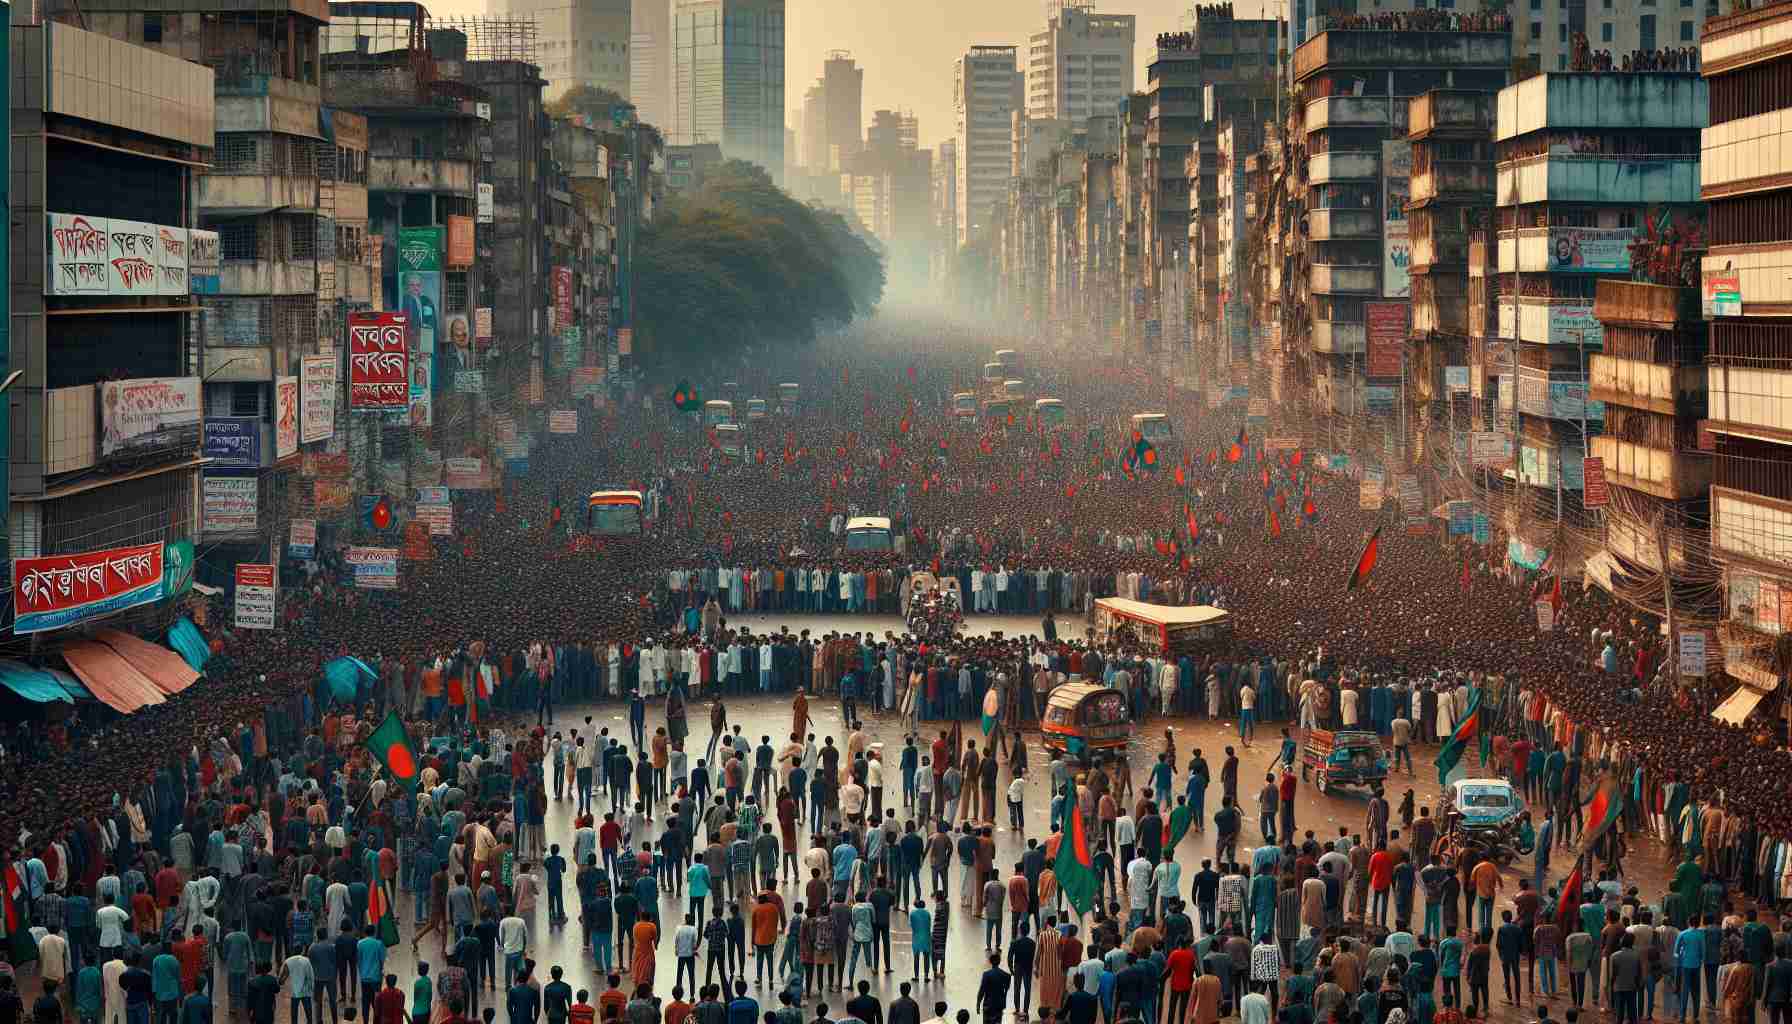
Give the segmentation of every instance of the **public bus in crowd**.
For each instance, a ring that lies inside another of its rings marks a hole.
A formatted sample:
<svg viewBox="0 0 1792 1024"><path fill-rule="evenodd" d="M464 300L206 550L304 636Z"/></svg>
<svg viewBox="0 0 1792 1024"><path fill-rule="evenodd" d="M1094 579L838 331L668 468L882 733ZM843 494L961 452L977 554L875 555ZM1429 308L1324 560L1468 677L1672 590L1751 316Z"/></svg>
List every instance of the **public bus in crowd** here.
<svg viewBox="0 0 1792 1024"><path fill-rule="evenodd" d="M721 394L724 399L731 402L739 399L741 388L738 382L734 381L724 381L721 385Z"/></svg>
<svg viewBox="0 0 1792 1024"><path fill-rule="evenodd" d="M1021 365L1018 353L1012 349L1001 349L994 352L993 357L996 362L1004 367L1008 373L1018 373Z"/></svg>
<svg viewBox="0 0 1792 1024"><path fill-rule="evenodd" d="M801 402L801 384L790 382L785 382L778 385L778 391L780 408L786 415L795 415L800 412Z"/></svg>
<svg viewBox="0 0 1792 1024"><path fill-rule="evenodd" d="M982 380L986 387L998 387L1008 376L1007 370L999 363L991 362L983 365Z"/></svg>
<svg viewBox="0 0 1792 1024"><path fill-rule="evenodd" d="M741 458L746 451L744 434L741 425L731 422L726 422L714 426L715 444L724 456L731 458Z"/></svg>
<svg viewBox="0 0 1792 1024"><path fill-rule="evenodd" d="M644 515L643 492L632 490L601 490L592 493L588 499L586 528L589 534L604 536L635 536L643 533Z"/></svg>
<svg viewBox="0 0 1792 1024"><path fill-rule="evenodd" d="M703 418L703 425L707 428L714 428L724 424L731 424L735 422L733 402L726 400L710 400L704 403Z"/></svg>
<svg viewBox="0 0 1792 1024"><path fill-rule="evenodd" d="M1143 647L1148 652L1164 655L1195 653L1230 640L1233 633L1233 617L1226 610L1211 606L1178 606L1160 605L1117 597L1096 598L1094 612L1094 633L1100 643L1116 642Z"/></svg>
<svg viewBox="0 0 1792 1024"><path fill-rule="evenodd" d="M1053 429L1061 427L1067 422L1067 412L1061 399L1047 397L1035 400L1033 407L1036 416L1040 424L1047 429Z"/></svg>
<svg viewBox="0 0 1792 1024"><path fill-rule="evenodd" d="M769 414L769 404L764 398L751 398L747 403L747 421L751 422L765 419Z"/></svg>
<svg viewBox="0 0 1792 1024"><path fill-rule="evenodd" d="M998 398L987 400L982 403L982 413L985 420L1005 425L1013 412L1013 406L1007 399Z"/></svg>
<svg viewBox="0 0 1792 1024"><path fill-rule="evenodd" d="M1006 397L1017 402L1024 401L1026 394L1026 385L1024 379L1014 378L1004 379L1002 387L1003 392Z"/></svg>
<svg viewBox="0 0 1792 1024"><path fill-rule="evenodd" d="M971 392L958 392L953 397L952 406L953 417L975 419L979 410L977 396Z"/></svg>
<svg viewBox="0 0 1792 1024"><path fill-rule="evenodd" d="M848 520L845 529L845 540L847 549L853 551L884 551L892 549L894 542L890 518L881 516L857 516Z"/></svg>
<svg viewBox="0 0 1792 1024"><path fill-rule="evenodd" d="M1172 440L1173 432L1169 418L1163 413L1138 413L1131 417L1132 430L1154 445L1166 444Z"/></svg>

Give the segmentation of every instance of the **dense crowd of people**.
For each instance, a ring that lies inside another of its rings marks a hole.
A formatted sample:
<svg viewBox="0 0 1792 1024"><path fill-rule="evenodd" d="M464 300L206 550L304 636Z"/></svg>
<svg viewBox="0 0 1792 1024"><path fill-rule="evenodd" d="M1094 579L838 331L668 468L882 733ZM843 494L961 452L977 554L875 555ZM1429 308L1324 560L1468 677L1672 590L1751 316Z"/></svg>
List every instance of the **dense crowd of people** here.
<svg viewBox="0 0 1792 1024"><path fill-rule="evenodd" d="M853 979L861 934L887 937L892 914L907 915L921 978L943 963L951 866L965 867L956 898L1011 908L1003 974L1038 979L1038 1002L1078 1024L1131 1012L1151 1021L1181 993L1201 1024L1218 1013L1396 1024L1488 1009L1472 973L1509 949L1506 923L1413 935L1412 885L1439 895L1437 916L1488 876L1475 865L1428 863L1432 843L1401 843L1382 799L1381 835L1296 838L1278 774L1255 797L1265 843L1239 861L1239 779L1194 756L1179 794L1153 764L1148 800L1123 762L1087 776L1078 794L1101 836L1094 855L1109 903L1084 916L1062 911L1046 875L1065 818L1063 761L1051 761L1051 834L1021 853L1020 889L997 868L990 825L1028 769L1025 733L1055 685L1086 678L1126 693L1128 714L1374 729L1398 747L1448 737L1474 691L1486 701L1490 758L1514 777L1549 779L1537 849L1551 851L1576 831L1583 777L1621 774L1628 794L1623 829L1600 846L1604 870L1621 877L1624 833L1655 832L1689 855L1695 882L1674 909L1598 890L1621 929L1675 927L1709 916L1726 998L1741 965L1765 980L1777 965L1752 938L1736 956L1724 921L1732 906L1776 907L1787 894L1785 751L1711 719L1664 679L1656 627L1569 581L1550 633L1538 633L1532 606L1541 579L1468 542L1383 529L1369 586L1344 587L1366 537L1400 515L1358 510L1355 482L1253 438L1240 417L1141 374L1075 359L1026 367L1030 387L1065 400L1068 424L957 422L945 406L992 345L960 333L878 325L770 371L718 369L754 388L800 379L805 411L754 426L744 458L729 458L663 401L595 409L578 437L548 438L501 491L456 491L456 535L437 542L430 561L405 563L398 592L357 590L333 544L282 597L281 629L232 632L219 606L207 620L215 656L198 684L123 720L89 709L64 724L14 729L0 779L25 914L8 935L34 934L40 961L65 957L63 1006L77 1017L118 988L129 1024L150 1007L176 1021L215 970L259 1024L264 1000L335 971L343 994L360 983L363 1016L472 1019L503 965L506 1007L585 1024L571 982L543 980L526 955L533 904L576 897L603 978L595 1012L639 1024L738 1024L725 991L657 984L653 950L663 933L705 945L727 986L783 939L777 977ZM916 723L976 718L990 689L1000 691L1007 790L995 759L941 741L873 757L859 728L815 743L801 709L788 746L724 734L726 701L760 691L839 698L843 723L909 703ZM1234 616L1230 640L1180 657L1090 636L1083 617L1096 596L1221 605ZM776 608L896 612L914 571L956 578L970 609L931 606L903 634L762 632L743 619ZM420 933L440 935L450 961L410 998L386 996L377 894L410 900ZM606 481L637 482L661 513L641 538L580 535L578 514L552 515L558 496ZM1620 972L1603 923L1550 913L1544 871L1510 922L1539 962L1597 937L1610 980ZM426 765L418 795L378 778L362 742L389 710L404 720ZM627 700L630 735L549 727L556 705ZM836 515L889 513L902 540L894 551L847 550L836 538ZM1167 412L1175 431L1154 471L1132 464L1131 412ZM1180 810L1185 833L1234 837L1186 880L1163 839ZM320 666L350 652L375 669L351 702L332 699ZM979 635L983 610L1044 615L1041 640ZM558 847L542 830L548 802L572 790L583 818ZM711 702L710 745L685 752L690 703ZM1357 890L1393 892L1394 918L1364 921ZM612 809L598 816L587 790L601 783ZM803 988L777 1011L802 1016ZM648 698L666 720L648 734Z"/></svg>

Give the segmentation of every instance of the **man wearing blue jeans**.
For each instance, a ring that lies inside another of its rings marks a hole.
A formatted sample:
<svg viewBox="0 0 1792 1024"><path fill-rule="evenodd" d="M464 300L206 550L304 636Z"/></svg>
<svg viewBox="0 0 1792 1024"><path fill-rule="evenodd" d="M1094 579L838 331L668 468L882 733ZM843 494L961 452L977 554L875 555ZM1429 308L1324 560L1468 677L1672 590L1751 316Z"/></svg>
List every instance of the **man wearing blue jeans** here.
<svg viewBox="0 0 1792 1024"><path fill-rule="evenodd" d="M386 947L383 941L375 935L375 926L370 924L363 928L363 936L356 946L357 971L361 993L361 1020L372 1021L373 1001L381 986L385 971Z"/></svg>
<svg viewBox="0 0 1792 1024"><path fill-rule="evenodd" d="M1686 1021L1688 1006L1692 1008L1694 1021L1698 1019L1699 1006L1700 976L1705 961L1704 935L1700 927L1700 918L1694 917L1676 939L1672 954L1680 979L1679 1020Z"/></svg>

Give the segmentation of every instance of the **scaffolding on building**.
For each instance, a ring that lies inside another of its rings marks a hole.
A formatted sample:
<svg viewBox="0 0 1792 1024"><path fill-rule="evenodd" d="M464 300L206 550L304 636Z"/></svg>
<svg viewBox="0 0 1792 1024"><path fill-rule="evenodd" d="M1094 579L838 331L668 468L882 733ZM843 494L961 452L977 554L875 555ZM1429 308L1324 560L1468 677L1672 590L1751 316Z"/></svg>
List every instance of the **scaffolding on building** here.
<svg viewBox="0 0 1792 1024"><path fill-rule="evenodd" d="M470 61L511 61L535 64L536 43L538 26L534 19L470 16L449 18L430 18L429 25L430 30L458 32L465 40L464 59ZM439 58L449 55L437 54Z"/></svg>

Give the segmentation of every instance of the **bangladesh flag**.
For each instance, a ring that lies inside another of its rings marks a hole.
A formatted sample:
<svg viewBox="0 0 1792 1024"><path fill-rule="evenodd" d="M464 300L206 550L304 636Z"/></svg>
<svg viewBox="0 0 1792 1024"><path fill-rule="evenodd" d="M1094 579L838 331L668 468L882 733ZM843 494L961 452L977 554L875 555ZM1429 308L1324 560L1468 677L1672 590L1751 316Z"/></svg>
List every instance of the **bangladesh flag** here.
<svg viewBox="0 0 1792 1024"><path fill-rule="evenodd" d="M1169 835L1166 849L1173 851L1185 835L1192 824L1192 809L1185 803L1178 805L1171 813L1168 819L1167 826Z"/></svg>
<svg viewBox="0 0 1792 1024"><path fill-rule="evenodd" d="M392 781L414 792L417 786L420 768L417 757L397 713L393 710L369 737L366 746L374 758L379 761ZM378 915L372 912L370 903L369 920L378 920Z"/></svg>
<svg viewBox="0 0 1792 1024"><path fill-rule="evenodd" d="M29 930L25 908L25 885L17 867L10 863L4 869L4 891L0 896L4 904L0 909L0 921L4 926L6 943L4 955L10 964L17 966L38 960L37 944Z"/></svg>
<svg viewBox="0 0 1792 1024"><path fill-rule="evenodd" d="M1064 838L1060 843L1053 869L1063 895L1080 916L1088 914L1094 908L1097 889L1097 880L1093 867L1093 844L1080 810L1074 778L1066 783L1065 823Z"/></svg>
<svg viewBox="0 0 1792 1024"><path fill-rule="evenodd" d="M1560 886L1556 914L1556 922L1563 935L1571 934L1575 927L1582 889L1584 884L1584 858L1577 858L1573 870Z"/></svg>
<svg viewBox="0 0 1792 1024"><path fill-rule="evenodd" d="M385 889L385 881L377 880L368 890L367 916L375 925L376 933L385 946L389 948L397 946L400 941L400 934L391 900Z"/></svg>
<svg viewBox="0 0 1792 1024"><path fill-rule="evenodd" d="M1002 692L997 688L992 686L987 690L982 704L981 727L986 736L991 734L997 723L1002 709Z"/></svg>
<svg viewBox="0 0 1792 1024"><path fill-rule="evenodd" d="M1475 741L1480 730L1481 706L1482 691L1479 687L1472 689L1468 710L1451 735L1440 749L1436 761L1440 786L1447 784L1447 776L1456 767L1470 743Z"/></svg>
<svg viewBox="0 0 1792 1024"><path fill-rule="evenodd" d="M1368 578L1377 563L1379 555L1379 537L1382 527L1378 525L1366 544L1347 584L1347 590L1353 591L1366 584Z"/></svg>
<svg viewBox="0 0 1792 1024"><path fill-rule="evenodd" d="M1604 835L1614 827L1624 811L1626 803L1626 793L1616 771L1608 768L1603 774L1589 798L1583 802L1585 827L1580 835L1577 847L1578 856L1586 857Z"/></svg>

